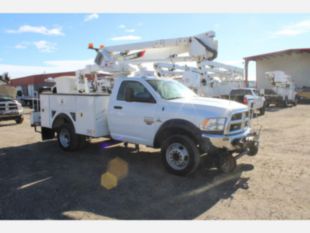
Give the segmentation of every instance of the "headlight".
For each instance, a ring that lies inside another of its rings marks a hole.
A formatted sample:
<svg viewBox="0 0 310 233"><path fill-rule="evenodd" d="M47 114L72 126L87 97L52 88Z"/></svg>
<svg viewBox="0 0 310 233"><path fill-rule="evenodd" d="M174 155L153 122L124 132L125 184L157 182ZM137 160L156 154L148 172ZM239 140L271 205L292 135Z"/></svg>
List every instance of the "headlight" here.
<svg viewBox="0 0 310 233"><path fill-rule="evenodd" d="M226 118L207 118L206 120L205 118L201 124L200 129L204 131L215 133L222 133L220 132L224 131L226 120Z"/></svg>

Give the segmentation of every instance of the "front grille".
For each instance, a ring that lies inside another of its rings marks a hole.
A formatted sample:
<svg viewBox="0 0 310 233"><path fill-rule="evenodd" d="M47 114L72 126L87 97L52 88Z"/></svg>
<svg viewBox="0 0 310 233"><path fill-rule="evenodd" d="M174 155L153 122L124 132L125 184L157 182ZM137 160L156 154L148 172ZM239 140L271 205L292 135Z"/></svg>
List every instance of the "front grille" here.
<svg viewBox="0 0 310 233"><path fill-rule="evenodd" d="M5 111L6 109L6 108L5 104L0 104L0 111Z"/></svg>
<svg viewBox="0 0 310 233"><path fill-rule="evenodd" d="M8 110L17 110L18 108L17 109L17 104L13 103L10 103L8 108L10 109Z"/></svg>
<svg viewBox="0 0 310 233"><path fill-rule="evenodd" d="M241 123L236 123L238 124L231 124L230 127L230 131L234 131L242 129L241 128Z"/></svg>
<svg viewBox="0 0 310 233"><path fill-rule="evenodd" d="M228 128L229 133L234 134L232 133L237 133L245 128L249 126L249 112L247 111L242 112L234 113L231 117L231 119L229 123Z"/></svg>

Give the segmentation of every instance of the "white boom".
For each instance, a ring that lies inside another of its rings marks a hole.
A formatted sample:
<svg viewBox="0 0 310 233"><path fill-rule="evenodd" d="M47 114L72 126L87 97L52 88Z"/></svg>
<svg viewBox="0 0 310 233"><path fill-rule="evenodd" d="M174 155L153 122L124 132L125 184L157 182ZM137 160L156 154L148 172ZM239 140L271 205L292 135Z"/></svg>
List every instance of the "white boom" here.
<svg viewBox="0 0 310 233"><path fill-rule="evenodd" d="M165 63L155 63L154 66L158 76L171 77L178 79L186 85L192 89L200 95L204 96L219 97L228 95L231 89L235 88L239 88L244 85L243 76L243 69L233 66L211 61L204 61L199 63L198 63L196 67L185 65L180 65Z"/></svg>
<svg viewBox="0 0 310 233"><path fill-rule="evenodd" d="M225 86L230 87L239 81L238 86L234 86L235 88L240 86L240 79L243 75L243 70L239 68L212 61L217 57L218 42L214 38L216 34L212 31L193 36L169 39L165 39L106 47L94 48L92 44L88 48L94 49L97 53L94 65L89 65L84 69L76 72L77 84L77 88L79 92L89 92L86 79L84 74L93 74L95 77L95 84L98 86L102 85L97 81L96 74L100 70L108 73L114 77L123 76L147 75L151 74L154 75L154 71L147 70L142 64L149 63L153 63L155 72L158 76L179 78L177 77L182 76L185 84L203 96L220 96L228 93ZM181 65L182 61L194 64L190 66Z"/></svg>
<svg viewBox="0 0 310 233"><path fill-rule="evenodd" d="M217 57L217 51L218 43L214 38L216 34L212 31L211 31L193 36L168 39L155 40L153 41L128 44L98 48L94 48L92 44L88 48L93 49L97 52L94 65L90 65L76 72L77 84L77 90L80 92L87 92L89 91L86 85L85 74L93 74L96 78L96 73L100 71L106 72L115 77L120 76L129 76L137 74L138 72L145 74L149 72L141 66L142 63L155 62L180 62L193 61L200 64L201 62L213 60Z"/></svg>

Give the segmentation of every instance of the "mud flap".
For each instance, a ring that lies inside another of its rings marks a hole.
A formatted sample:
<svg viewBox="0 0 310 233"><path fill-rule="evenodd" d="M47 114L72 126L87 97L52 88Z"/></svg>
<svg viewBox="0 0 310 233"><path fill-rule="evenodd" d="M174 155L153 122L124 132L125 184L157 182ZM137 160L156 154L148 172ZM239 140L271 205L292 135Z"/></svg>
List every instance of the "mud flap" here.
<svg viewBox="0 0 310 233"><path fill-rule="evenodd" d="M41 129L41 134L42 140L44 140L53 139L55 136L55 131L51 129L43 127Z"/></svg>

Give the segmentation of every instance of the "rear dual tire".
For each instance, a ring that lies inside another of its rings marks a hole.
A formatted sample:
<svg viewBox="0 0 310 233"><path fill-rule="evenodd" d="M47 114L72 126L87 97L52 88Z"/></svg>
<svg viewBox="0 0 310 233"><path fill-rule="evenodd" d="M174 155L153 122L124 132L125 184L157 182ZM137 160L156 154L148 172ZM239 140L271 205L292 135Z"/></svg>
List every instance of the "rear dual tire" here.
<svg viewBox="0 0 310 233"><path fill-rule="evenodd" d="M75 130L72 124L62 124L57 131L57 137L58 143L61 149L65 151L74 151L78 149L82 148L86 146L86 137L83 135L79 135L75 133Z"/></svg>

